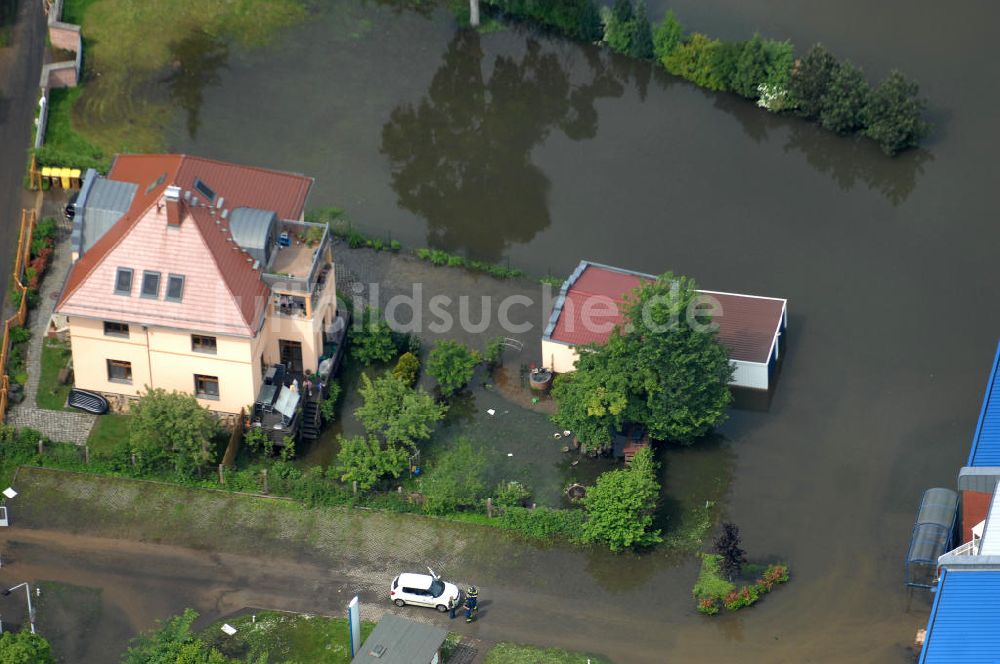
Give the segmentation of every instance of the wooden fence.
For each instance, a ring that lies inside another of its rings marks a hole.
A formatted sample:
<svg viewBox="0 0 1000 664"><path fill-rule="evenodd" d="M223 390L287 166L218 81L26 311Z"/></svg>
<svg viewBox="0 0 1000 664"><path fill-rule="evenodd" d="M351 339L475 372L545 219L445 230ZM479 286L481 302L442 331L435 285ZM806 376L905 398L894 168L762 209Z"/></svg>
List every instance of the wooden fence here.
<svg viewBox="0 0 1000 664"><path fill-rule="evenodd" d="M11 343L11 329L25 324L27 318L28 296L28 290L24 283L25 269L30 260L30 250L33 232L37 221L37 210L22 209L22 213L17 250L14 260L12 275L12 292L20 293L20 302L16 311L4 321L2 346L0 346L0 371L2 375L0 379L0 425L4 422L8 403L10 379L7 370L7 365Z"/></svg>

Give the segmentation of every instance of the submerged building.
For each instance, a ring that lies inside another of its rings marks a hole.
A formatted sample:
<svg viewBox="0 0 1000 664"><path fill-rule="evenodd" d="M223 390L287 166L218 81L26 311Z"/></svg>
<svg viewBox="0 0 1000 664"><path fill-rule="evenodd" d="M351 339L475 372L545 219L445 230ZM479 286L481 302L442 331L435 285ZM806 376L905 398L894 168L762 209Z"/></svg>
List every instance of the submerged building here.
<svg viewBox="0 0 1000 664"><path fill-rule="evenodd" d="M627 295L644 283L655 281L656 276L582 260L569 278L563 283L542 339L542 363L557 373L573 372L578 355L578 347L593 343L600 344L606 342L614 327L622 322ZM698 291L714 309L712 321L718 325L718 340L728 349L734 370L731 386L767 390L771 387L776 369L782 354L787 323L787 301L783 299L705 290Z"/></svg>

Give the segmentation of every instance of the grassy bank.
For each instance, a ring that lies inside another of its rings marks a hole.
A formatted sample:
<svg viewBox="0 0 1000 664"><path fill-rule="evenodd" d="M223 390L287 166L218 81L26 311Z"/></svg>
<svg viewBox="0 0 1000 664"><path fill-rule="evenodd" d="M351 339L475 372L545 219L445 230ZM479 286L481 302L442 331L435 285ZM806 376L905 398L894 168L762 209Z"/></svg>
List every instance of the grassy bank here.
<svg viewBox="0 0 1000 664"><path fill-rule="evenodd" d="M66 366L71 356L70 346L61 342L45 339L42 344L41 362L39 382L36 398L37 405L41 408L52 410L64 410L66 401L71 388L70 384L60 384L58 379L60 371Z"/></svg>
<svg viewBox="0 0 1000 664"><path fill-rule="evenodd" d="M215 622L201 633L201 639L227 656L241 661L254 662L264 656L268 662L322 662L328 664L347 664L351 661L349 627L346 619L268 611L231 617ZM367 638L375 624L365 620L362 624L362 639ZM227 635L220 629L225 622L238 630L232 637Z"/></svg>
<svg viewBox="0 0 1000 664"><path fill-rule="evenodd" d="M178 0L122 4L111 0L66 0L62 20L80 25L84 40L84 85L71 91L58 91L50 107L50 126L39 160L44 164L65 164L80 167L103 165L116 152L163 151L165 126L171 121L175 106L185 107L187 101L199 98L198 90L214 77L214 71L204 71L205 62L214 62L216 68L224 64L229 42L251 47L266 44L275 31L305 18L304 4L299 0L212 0L196 3ZM165 80L169 100L146 94L147 87Z"/></svg>
<svg viewBox="0 0 1000 664"><path fill-rule="evenodd" d="M591 655L576 653L560 649L540 648L510 643L500 643L490 650L485 659L485 664L607 664L607 660Z"/></svg>

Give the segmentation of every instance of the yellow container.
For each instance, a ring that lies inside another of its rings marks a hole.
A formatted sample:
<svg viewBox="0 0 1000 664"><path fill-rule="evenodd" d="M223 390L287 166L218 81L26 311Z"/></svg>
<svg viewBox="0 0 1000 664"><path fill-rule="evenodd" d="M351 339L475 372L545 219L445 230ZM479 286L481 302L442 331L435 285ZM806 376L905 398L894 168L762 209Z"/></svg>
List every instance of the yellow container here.
<svg viewBox="0 0 1000 664"><path fill-rule="evenodd" d="M54 174L52 173L53 169L49 167L42 167L41 172L42 177L50 177Z"/></svg>
<svg viewBox="0 0 1000 664"><path fill-rule="evenodd" d="M66 167L59 169L59 175L61 182L62 187L65 189L69 189L71 185L70 182L70 177L71 169Z"/></svg>

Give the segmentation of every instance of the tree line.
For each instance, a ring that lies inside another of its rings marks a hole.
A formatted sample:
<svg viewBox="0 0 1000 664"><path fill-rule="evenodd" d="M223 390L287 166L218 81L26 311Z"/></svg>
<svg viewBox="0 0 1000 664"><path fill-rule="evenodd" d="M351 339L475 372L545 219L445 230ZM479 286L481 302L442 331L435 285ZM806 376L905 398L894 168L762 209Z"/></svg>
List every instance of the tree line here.
<svg viewBox="0 0 1000 664"><path fill-rule="evenodd" d="M919 96L919 86L895 69L877 86L870 85L859 66L838 59L819 43L813 46L804 56L796 58L791 42L766 39L757 34L748 40L729 42L685 30L671 10L656 26L650 22L644 0L615 0L613 7L600 9L595 0L486 0L486 4L504 15L533 22L579 40L604 43L614 51L637 59L654 60L669 72L707 89L737 94L754 101L767 111L792 113L841 135L862 135L873 140L890 156L915 146L929 133L930 125L922 118L927 102Z"/></svg>

